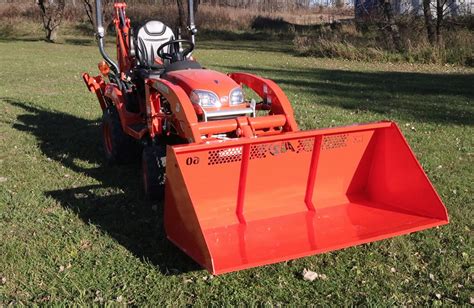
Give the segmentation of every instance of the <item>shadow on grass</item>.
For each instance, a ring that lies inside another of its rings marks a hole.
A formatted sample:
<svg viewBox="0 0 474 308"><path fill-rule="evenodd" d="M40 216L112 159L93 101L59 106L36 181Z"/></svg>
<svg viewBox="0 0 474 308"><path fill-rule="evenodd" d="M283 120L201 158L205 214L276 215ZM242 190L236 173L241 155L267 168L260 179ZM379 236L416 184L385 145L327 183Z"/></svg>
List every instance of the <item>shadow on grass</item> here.
<svg viewBox="0 0 474 308"><path fill-rule="evenodd" d="M341 70L333 70L313 68L309 69L261 68L238 66L213 66L226 72L237 71L249 72L262 75L273 80L282 87L290 87L294 91L320 97L319 103L351 110L368 111L383 114L393 114L410 121L414 120L438 123L446 123L466 125L474 125L474 74L437 74L406 72L361 72Z"/></svg>
<svg viewBox="0 0 474 308"><path fill-rule="evenodd" d="M141 197L140 167L138 163L132 165L112 167L104 165L102 158L102 147L100 133L100 128L98 122L79 118L72 115L40 108L28 103L6 98L1 99L12 105L23 109L25 113L18 116L13 128L34 135L42 152L49 158L59 162L63 166L77 173L94 179L95 184L45 192L45 194L57 200L62 206L71 210L79 216L85 223L94 225L108 234L137 257L158 267L161 272L166 275L172 275L201 269L198 265L167 240L163 226L163 204L155 205L156 210L152 210L152 205Z"/></svg>
<svg viewBox="0 0 474 308"><path fill-rule="evenodd" d="M197 39L197 49L214 50L223 50L258 51L293 53L293 48L292 43L293 35L288 33L268 32L237 32L221 30L206 30L201 31Z"/></svg>
<svg viewBox="0 0 474 308"><path fill-rule="evenodd" d="M89 46L96 45L96 41L95 43L94 39L86 38L65 38L64 40L64 44L80 46Z"/></svg>
<svg viewBox="0 0 474 308"><path fill-rule="evenodd" d="M44 38L36 37L18 37L4 36L0 35L0 42L6 43L15 42L38 42L42 41L45 42L45 40Z"/></svg>
<svg viewBox="0 0 474 308"><path fill-rule="evenodd" d="M63 44L66 45L87 46L91 46L96 45L96 44L93 38L75 38L61 37L59 40L54 42L55 43L47 42L44 38L40 37L4 37L0 36L0 42L6 43L25 42L42 42L54 44L59 45Z"/></svg>

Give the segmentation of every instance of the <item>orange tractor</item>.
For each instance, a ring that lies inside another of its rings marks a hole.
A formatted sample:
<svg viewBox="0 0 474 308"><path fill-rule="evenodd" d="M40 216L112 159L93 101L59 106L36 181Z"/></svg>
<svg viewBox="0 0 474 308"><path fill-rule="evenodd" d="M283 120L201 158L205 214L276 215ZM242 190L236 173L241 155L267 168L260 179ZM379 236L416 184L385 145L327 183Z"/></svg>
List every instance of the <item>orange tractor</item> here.
<svg viewBox="0 0 474 308"><path fill-rule="evenodd" d="M159 21L153 20L133 29L126 15L126 3L119 1L114 2L117 55L118 61L112 60L105 51L101 0L96 0L96 10L98 45L104 60L99 65L100 75L94 77L82 74L87 87L96 94L103 112L102 127L106 159L112 163L124 163L139 157L141 151L144 189L147 197L164 199L164 223L168 238L198 263L214 274L218 274L292 259L383 239L448 223L446 209L395 123L386 121L346 127L299 131L291 105L282 90L271 80L251 74L238 72L226 74L201 67L192 57L196 31L193 14L193 0L189 1L189 24L190 40L181 38L180 30L175 32ZM260 96L260 101L246 99L242 86L247 86Z"/></svg>

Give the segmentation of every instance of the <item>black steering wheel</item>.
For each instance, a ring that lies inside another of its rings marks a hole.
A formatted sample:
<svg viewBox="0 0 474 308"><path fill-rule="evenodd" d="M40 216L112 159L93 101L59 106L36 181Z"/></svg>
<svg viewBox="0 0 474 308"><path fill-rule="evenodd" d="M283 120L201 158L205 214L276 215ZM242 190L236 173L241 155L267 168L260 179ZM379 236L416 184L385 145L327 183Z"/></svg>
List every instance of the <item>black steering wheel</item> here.
<svg viewBox="0 0 474 308"><path fill-rule="evenodd" d="M157 54L160 58L170 60L171 62L182 61L186 59L186 56L190 54L194 49L195 45L192 41L185 39L174 39L176 40L171 40L163 44L158 48L157 53ZM180 53L179 48L179 43L184 43L188 45L188 48L186 48L182 51ZM168 52L164 52L164 48L168 46L173 46L170 48L171 52L167 53Z"/></svg>

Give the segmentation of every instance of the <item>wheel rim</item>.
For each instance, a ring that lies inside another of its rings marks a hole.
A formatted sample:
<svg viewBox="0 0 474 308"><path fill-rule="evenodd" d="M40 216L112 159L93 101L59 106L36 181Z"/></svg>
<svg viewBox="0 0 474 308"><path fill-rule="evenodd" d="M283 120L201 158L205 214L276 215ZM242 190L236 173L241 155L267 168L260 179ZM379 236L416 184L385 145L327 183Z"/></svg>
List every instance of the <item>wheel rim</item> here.
<svg viewBox="0 0 474 308"><path fill-rule="evenodd" d="M103 128L103 134L105 149L109 155L110 154L112 153L112 139L111 134L110 127L109 123L104 123Z"/></svg>

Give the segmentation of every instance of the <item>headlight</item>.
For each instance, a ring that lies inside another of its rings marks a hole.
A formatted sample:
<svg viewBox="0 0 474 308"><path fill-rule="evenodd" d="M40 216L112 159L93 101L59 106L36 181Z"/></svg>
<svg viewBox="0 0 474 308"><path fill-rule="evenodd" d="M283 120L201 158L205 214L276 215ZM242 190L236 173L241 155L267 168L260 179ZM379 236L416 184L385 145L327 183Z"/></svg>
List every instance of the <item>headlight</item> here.
<svg viewBox="0 0 474 308"><path fill-rule="evenodd" d="M239 87L240 88L236 88L230 92L230 105L237 105L243 103L244 103L244 97L242 89Z"/></svg>
<svg viewBox="0 0 474 308"><path fill-rule="evenodd" d="M200 90L193 90L190 95L190 99L192 103L200 105L202 107L219 107L222 105L221 104L217 96L217 95L212 92Z"/></svg>

